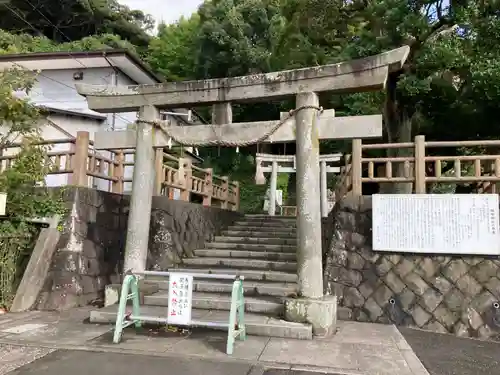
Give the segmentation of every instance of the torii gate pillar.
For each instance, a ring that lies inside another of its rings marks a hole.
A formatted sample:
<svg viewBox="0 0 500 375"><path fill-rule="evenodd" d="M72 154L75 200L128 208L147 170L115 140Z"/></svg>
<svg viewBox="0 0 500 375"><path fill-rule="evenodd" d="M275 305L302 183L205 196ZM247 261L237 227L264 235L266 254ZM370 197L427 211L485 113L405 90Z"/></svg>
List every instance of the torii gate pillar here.
<svg viewBox="0 0 500 375"><path fill-rule="evenodd" d="M135 166L133 171L132 192L130 199L129 217L126 238L124 265L124 272L129 270L139 272L145 270L147 261L150 220L155 175L154 160L154 135L155 129L150 123L144 122L138 122L136 131L137 139L136 143ZM150 122L158 120L159 116L159 110L155 107L151 105L141 107L139 115L141 119Z"/></svg>
<svg viewBox="0 0 500 375"><path fill-rule="evenodd" d="M296 170L297 192L297 257L299 294L300 298L294 299L288 299L285 303L285 314L286 320L311 323L314 335L321 336L331 335L336 326L337 302L336 296L323 296L322 240L321 214L319 150L318 110L314 108L319 106L319 98L314 92L296 94L296 108L311 106L296 113Z"/></svg>
<svg viewBox="0 0 500 375"><path fill-rule="evenodd" d="M319 166L319 144L317 122L318 111L312 107L299 111L296 115L296 170L297 200L298 252L297 257L298 265L299 295L308 298L318 298L323 296L321 222L320 199ZM319 107L318 96L314 93L301 93L296 96L296 109L305 106Z"/></svg>

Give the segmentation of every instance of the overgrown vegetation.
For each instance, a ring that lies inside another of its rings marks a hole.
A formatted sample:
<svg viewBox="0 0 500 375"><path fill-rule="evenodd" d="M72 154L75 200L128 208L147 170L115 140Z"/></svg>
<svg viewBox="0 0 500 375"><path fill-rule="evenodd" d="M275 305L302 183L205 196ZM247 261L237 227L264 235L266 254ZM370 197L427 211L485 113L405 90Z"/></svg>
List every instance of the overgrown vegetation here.
<svg viewBox="0 0 500 375"><path fill-rule="evenodd" d="M11 167L0 172L0 192L7 192L7 200L6 217L0 219L0 306L8 307L14 297L18 282L37 236L39 228L29 222L30 218L51 216L63 212L63 203L60 196L48 193L44 188L45 178L50 167L46 160L47 148L36 144L40 140L38 125L40 118L38 110L25 99L20 98L13 93L30 90L34 78L31 72L27 72L20 70L7 70L0 73L0 116L2 123L0 130L0 151L17 142L22 142L21 150L11 162Z"/></svg>

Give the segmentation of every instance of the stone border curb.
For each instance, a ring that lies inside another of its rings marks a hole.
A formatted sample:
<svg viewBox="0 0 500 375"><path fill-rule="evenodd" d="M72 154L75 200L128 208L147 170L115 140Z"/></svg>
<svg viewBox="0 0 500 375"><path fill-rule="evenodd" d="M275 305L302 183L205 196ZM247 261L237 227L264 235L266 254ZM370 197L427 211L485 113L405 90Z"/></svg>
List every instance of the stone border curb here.
<svg viewBox="0 0 500 375"><path fill-rule="evenodd" d="M425 367L413 350L397 327L394 325L392 325L395 335L394 340L398 348L402 354L410 369L413 374L418 375L430 375L430 374Z"/></svg>

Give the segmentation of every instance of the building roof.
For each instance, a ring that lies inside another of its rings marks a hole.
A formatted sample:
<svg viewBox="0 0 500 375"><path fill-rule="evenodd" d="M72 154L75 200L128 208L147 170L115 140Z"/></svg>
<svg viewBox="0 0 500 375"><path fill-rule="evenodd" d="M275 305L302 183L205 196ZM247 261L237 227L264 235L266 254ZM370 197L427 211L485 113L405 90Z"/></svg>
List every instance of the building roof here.
<svg viewBox="0 0 500 375"><path fill-rule="evenodd" d="M48 70L71 69L94 68L100 68L112 66L118 69L128 76L138 84L152 84L164 82L162 78L154 73L145 63L132 53L125 49L106 49L108 50L86 51L46 52L34 53L12 54L6 54L0 55L0 70L16 66L21 66L30 70Z"/></svg>
<svg viewBox="0 0 500 375"><path fill-rule="evenodd" d="M104 115L90 110L80 109L71 109L67 108L59 107L53 104L35 104L41 111L50 113L74 116L87 118L100 121L104 121L107 117Z"/></svg>

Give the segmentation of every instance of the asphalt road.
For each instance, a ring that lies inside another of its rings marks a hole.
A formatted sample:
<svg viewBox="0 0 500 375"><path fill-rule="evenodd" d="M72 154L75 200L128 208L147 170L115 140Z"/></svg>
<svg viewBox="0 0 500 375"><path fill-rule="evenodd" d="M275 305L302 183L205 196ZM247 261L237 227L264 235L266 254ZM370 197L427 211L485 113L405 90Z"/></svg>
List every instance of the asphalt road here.
<svg viewBox="0 0 500 375"><path fill-rule="evenodd" d="M229 362L214 362L203 360L183 359L177 358L98 352L78 351L58 350L38 360L10 372L9 375L53 375L57 374L84 375L94 374L99 375L190 375L248 375L252 369L252 365Z"/></svg>
<svg viewBox="0 0 500 375"><path fill-rule="evenodd" d="M442 334L427 332L405 328L400 328L400 331L431 375L500 375L500 343L461 338L451 335Z"/></svg>
<svg viewBox="0 0 500 375"><path fill-rule="evenodd" d="M177 358L103 352L75 351L66 350L57 350L41 358L9 372L8 375L53 375L57 374L86 375L92 374L99 375L227 375L317 375L316 372L273 369L265 369L259 366L254 366L250 364L233 362L210 361L203 359L187 359ZM7 373L0 371L0 375ZM326 375L339 375L337 374L322 374Z"/></svg>

